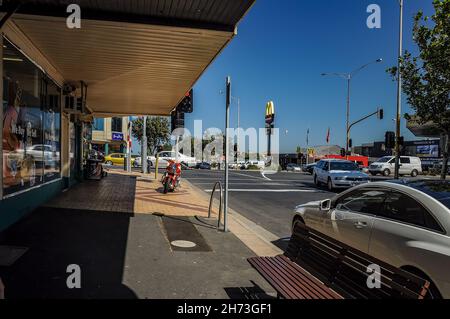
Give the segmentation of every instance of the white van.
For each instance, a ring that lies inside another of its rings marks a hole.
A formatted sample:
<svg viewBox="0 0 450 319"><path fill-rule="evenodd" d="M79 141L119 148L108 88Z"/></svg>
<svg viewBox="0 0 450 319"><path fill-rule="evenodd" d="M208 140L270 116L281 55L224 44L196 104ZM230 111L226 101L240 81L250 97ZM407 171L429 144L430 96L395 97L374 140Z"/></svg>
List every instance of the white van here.
<svg viewBox="0 0 450 319"><path fill-rule="evenodd" d="M416 157L402 156L400 158L400 162L399 175L409 175L415 177L422 173L422 164L420 158ZM369 170L370 174L376 176L374 175L381 174L387 177L395 172L395 156L387 156L380 159L374 163L370 165Z"/></svg>

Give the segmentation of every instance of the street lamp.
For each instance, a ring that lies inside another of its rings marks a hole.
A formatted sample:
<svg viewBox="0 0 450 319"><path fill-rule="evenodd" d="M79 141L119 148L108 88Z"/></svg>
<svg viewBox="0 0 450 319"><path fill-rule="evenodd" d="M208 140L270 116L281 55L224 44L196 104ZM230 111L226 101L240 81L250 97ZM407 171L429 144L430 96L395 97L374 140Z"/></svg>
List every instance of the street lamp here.
<svg viewBox="0 0 450 319"><path fill-rule="evenodd" d="M347 104L346 127L346 156L347 156L349 149L350 131L349 133L350 119L350 91L351 81L355 75L361 71L363 69L372 64L379 63L380 63L384 60L380 58L376 60L365 64L360 67L349 73L323 73L320 75L325 76L336 76L344 79L347 80Z"/></svg>

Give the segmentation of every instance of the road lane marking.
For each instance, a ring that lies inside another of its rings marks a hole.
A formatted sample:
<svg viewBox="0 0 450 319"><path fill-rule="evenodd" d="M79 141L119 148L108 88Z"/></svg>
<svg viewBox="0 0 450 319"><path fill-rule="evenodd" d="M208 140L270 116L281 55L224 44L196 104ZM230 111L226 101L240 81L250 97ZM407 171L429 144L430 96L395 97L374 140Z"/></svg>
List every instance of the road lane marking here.
<svg viewBox="0 0 450 319"><path fill-rule="evenodd" d="M227 191L232 192L265 192L284 193L305 193L324 192L316 189L306 189L302 190L288 189L283 190L275 189L230 189ZM210 193L213 191L211 190L204 190L205 192Z"/></svg>

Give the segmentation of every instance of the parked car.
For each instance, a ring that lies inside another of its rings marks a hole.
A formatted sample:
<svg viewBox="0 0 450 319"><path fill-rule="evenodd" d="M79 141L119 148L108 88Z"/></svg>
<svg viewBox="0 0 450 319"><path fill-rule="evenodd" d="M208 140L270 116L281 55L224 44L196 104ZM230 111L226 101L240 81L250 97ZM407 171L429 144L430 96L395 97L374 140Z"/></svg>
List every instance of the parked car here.
<svg viewBox="0 0 450 319"><path fill-rule="evenodd" d="M306 165L302 168L303 171L308 173L312 175L313 175L315 166L317 165L317 163L314 163Z"/></svg>
<svg viewBox="0 0 450 319"><path fill-rule="evenodd" d="M328 190L331 191L336 188L349 188L360 184L369 183L369 176L361 171L358 166L358 165L351 161L331 159L326 159L318 162L314 169L314 182L318 187L322 184L327 185Z"/></svg>
<svg viewBox="0 0 450 319"><path fill-rule="evenodd" d="M291 172L301 172L301 167L297 164L293 164L291 163L286 166L286 171Z"/></svg>
<svg viewBox="0 0 450 319"><path fill-rule="evenodd" d="M142 167L142 157L139 156L134 159L134 165L132 166L137 167ZM151 160L151 156L148 156L147 159L148 159L147 162L152 168L153 164Z"/></svg>
<svg viewBox="0 0 450 319"><path fill-rule="evenodd" d="M422 164L420 158L416 157L401 156L400 161L399 175L409 175L415 177L423 173L422 168ZM370 174L375 175L381 174L387 177L395 172L395 156L387 156L381 158L377 161L370 165L369 170Z"/></svg>
<svg viewBox="0 0 450 319"><path fill-rule="evenodd" d="M241 164L240 168L246 170L244 169L249 169L249 167L254 166L254 167L258 167L260 169L264 169L265 167L265 162L263 161L248 161L242 164Z"/></svg>
<svg viewBox="0 0 450 319"><path fill-rule="evenodd" d="M312 202L296 207L293 223L301 222L307 226L396 267L400 268L420 276L431 281L431 296L436 298L441 297L450 298L450 277L448 271L450 260L450 181L415 180L407 182L401 181L378 182L358 186L344 192L328 200Z"/></svg>
<svg viewBox="0 0 450 319"><path fill-rule="evenodd" d="M159 167L165 167L171 159L173 161L177 160L181 163L185 164L186 166L194 168L197 164L197 160L193 157L187 156L181 153L178 153L178 157L177 159L176 152L172 151L165 151L158 153L159 158L158 163L159 161ZM156 166L156 156L149 156L151 163L152 161L152 166Z"/></svg>
<svg viewBox="0 0 450 319"><path fill-rule="evenodd" d="M206 162L202 162L202 163L197 164L196 168L202 170L211 170L211 164L210 164Z"/></svg>
<svg viewBox="0 0 450 319"><path fill-rule="evenodd" d="M112 166L117 165L122 166L125 164L126 154L120 153L113 153L106 156L105 157L105 164L108 165ZM134 166L135 159L132 158L131 161L131 165Z"/></svg>

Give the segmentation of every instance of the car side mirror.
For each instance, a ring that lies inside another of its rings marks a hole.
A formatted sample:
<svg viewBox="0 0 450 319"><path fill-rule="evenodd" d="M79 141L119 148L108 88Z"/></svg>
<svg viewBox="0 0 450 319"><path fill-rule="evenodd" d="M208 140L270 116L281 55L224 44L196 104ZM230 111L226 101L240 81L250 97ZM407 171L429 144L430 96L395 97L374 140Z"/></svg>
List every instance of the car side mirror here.
<svg viewBox="0 0 450 319"><path fill-rule="evenodd" d="M319 205L319 209L322 211L329 211L331 208L331 200L328 199L328 200L321 201Z"/></svg>

